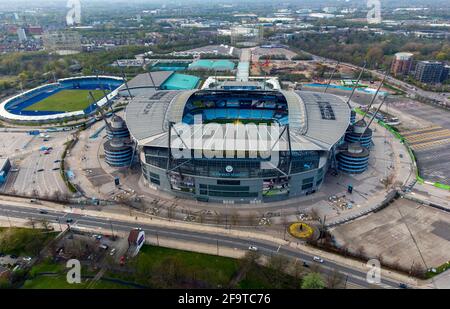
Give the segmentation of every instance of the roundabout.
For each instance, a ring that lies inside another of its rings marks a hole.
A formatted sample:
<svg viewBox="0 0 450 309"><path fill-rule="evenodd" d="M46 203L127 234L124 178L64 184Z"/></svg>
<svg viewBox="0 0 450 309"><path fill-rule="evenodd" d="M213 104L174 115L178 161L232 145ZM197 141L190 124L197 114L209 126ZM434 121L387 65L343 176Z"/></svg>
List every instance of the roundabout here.
<svg viewBox="0 0 450 309"><path fill-rule="evenodd" d="M303 222L297 222L292 224L288 227L288 231L290 235L296 238L304 240L310 239L314 234L315 230L314 227L311 226Z"/></svg>

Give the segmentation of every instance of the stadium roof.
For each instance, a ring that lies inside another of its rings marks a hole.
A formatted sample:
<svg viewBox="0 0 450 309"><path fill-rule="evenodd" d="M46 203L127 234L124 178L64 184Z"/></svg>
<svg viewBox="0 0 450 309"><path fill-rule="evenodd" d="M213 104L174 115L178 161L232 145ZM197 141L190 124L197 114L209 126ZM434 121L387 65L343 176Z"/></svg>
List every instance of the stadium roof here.
<svg viewBox="0 0 450 309"><path fill-rule="evenodd" d="M138 75L128 82L128 87L132 89L135 88L141 88L152 87L152 81L150 78L149 73L144 73ZM155 72L150 72L151 75L154 83L156 87L159 87L175 72L171 71L153 71ZM126 88L124 84L120 89L121 91L126 89Z"/></svg>
<svg viewBox="0 0 450 309"><path fill-rule="evenodd" d="M350 110L344 100L335 95L305 91L280 91L286 99L288 106L290 139L292 150L323 150L328 151L340 140L347 130L350 120ZM141 146L149 146L168 147L168 122L181 123L186 102L194 93L205 90L191 90L189 91L161 91L156 93L151 97L136 97L128 106L126 112L126 120L131 133ZM279 150L289 150L289 139L286 130L282 135L279 142Z"/></svg>

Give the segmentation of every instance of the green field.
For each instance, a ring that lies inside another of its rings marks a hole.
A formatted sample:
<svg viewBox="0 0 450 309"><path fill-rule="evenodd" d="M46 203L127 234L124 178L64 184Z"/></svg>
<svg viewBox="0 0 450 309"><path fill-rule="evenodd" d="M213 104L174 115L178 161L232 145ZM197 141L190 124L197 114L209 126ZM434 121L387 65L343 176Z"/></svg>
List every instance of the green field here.
<svg viewBox="0 0 450 309"><path fill-rule="evenodd" d="M34 256L50 241L55 237L57 233L53 232L48 232L41 229L10 228L0 228L0 252L7 254L14 254L20 256Z"/></svg>
<svg viewBox="0 0 450 309"><path fill-rule="evenodd" d="M101 90L63 90L43 100L24 109L26 111L44 111L67 112L71 112L83 110L90 106L93 103L89 93L91 91L94 97L97 101L103 98L105 93Z"/></svg>
<svg viewBox="0 0 450 309"><path fill-rule="evenodd" d="M151 288L225 288L229 287L251 289L282 288L295 289L300 287L300 279L286 274L282 271L252 263L244 267L245 263L241 260L218 256L180 250L145 245L137 257L127 262L123 272L115 270L107 270L102 279L118 279L123 281L124 283L101 280L90 286L90 280L83 279L81 284L75 285L68 284L66 280L66 269L64 264L54 262L50 259L43 260L32 268L27 279L22 287L26 289L83 289L87 288L104 289L128 289L134 287L124 282L132 283ZM95 276L98 270L82 268L82 276ZM243 276L230 286L236 276L242 269L246 269Z"/></svg>

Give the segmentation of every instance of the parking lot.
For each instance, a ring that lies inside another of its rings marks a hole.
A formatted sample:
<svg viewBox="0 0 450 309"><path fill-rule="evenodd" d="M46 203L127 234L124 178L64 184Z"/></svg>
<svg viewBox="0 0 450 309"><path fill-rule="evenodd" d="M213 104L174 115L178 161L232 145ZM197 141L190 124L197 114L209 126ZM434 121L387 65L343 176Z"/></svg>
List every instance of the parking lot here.
<svg viewBox="0 0 450 309"><path fill-rule="evenodd" d="M406 131L401 132L410 147L416 156L421 177L429 181L442 183L443 184L450 184L450 168L448 165L448 159L450 156L450 130L437 125L433 125L424 128Z"/></svg>
<svg viewBox="0 0 450 309"><path fill-rule="evenodd" d="M0 157L6 157L17 154L27 149L29 145L36 137L31 136L26 133L16 133L0 132Z"/></svg>
<svg viewBox="0 0 450 309"><path fill-rule="evenodd" d="M429 105L408 99L403 100L398 100L392 103L392 107L402 112L408 113L416 117L427 121L440 126L447 129L450 129L450 111L445 110L441 108L431 105Z"/></svg>
<svg viewBox="0 0 450 309"><path fill-rule="evenodd" d="M428 267L436 267L445 263L450 260L450 239L448 231L450 230L450 214L428 206L424 206L405 199L399 199L388 207L376 213L356 221L334 228L332 232L338 244L346 247L355 252L363 250L366 255L372 257L381 257L385 262L396 263L409 269L414 262L423 265L422 255Z"/></svg>
<svg viewBox="0 0 450 309"><path fill-rule="evenodd" d="M0 187L1 192L25 195L36 195L41 197L66 194L68 191L60 174L60 162L62 153L64 150L64 143L67 141L68 133L54 133L48 134L48 138L43 138L39 136L31 136L26 133L2 133L6 141L10 140L16 144L18 148L11 148L7 143L3 142L1 146L0 150L4 157L9 157L13 166L8 176L6 183Z"/></svg>

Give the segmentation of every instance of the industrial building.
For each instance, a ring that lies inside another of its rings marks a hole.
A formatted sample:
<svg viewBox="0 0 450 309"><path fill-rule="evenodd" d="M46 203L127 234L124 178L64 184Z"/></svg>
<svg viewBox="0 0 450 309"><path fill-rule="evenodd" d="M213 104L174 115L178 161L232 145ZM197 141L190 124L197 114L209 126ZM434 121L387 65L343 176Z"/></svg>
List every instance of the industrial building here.
<svg viewBox="0 0 450 309"><path fill-rule="evenodd" d="M326 172L333 164L337 168L335 160L338 149L344 142L344 137L350 125L351 113L349 106L340 97L325 93L302 91L286 91L251 85L242 82L238 85L210 89L183 91L157 91L153 94L137 97L127 106L125 119L132 137L137 144L145 183L150 187L180 197L218 203L262 203L282 200L314 193L322 186ZM279 134L266 133L275 126L279 128ZM219 132L226 132L225 144ZM355 147L345 150L351 153L356 153ZM259 144L253 143L256 135ZM368 153L367 149L362 151L363 156ZM211 156L211 144L215 155ZM212 133L210 124L216 128ZM197 144L198 136L202 142ZM185 156L179 155L180 150Z"/></svg>

